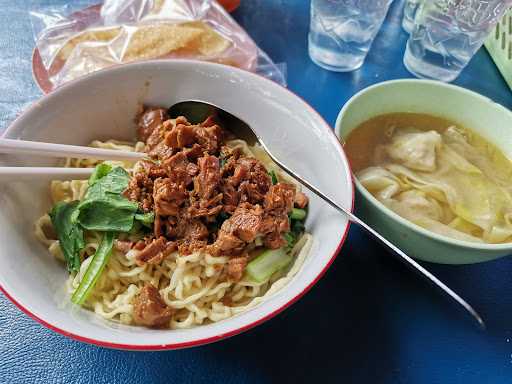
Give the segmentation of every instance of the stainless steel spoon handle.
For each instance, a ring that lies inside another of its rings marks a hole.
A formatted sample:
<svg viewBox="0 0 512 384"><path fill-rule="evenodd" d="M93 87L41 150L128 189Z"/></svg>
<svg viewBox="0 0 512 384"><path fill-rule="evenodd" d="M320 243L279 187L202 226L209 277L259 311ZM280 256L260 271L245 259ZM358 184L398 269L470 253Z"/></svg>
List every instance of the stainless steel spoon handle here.
<svg viewBox="0 0 512 384"><path fill-rule="evenodd" d="M360 226L392 251L393 254L398 256L400 260L428 281L448 295L465 309L477 322L482 329L485 329L485 323L479 314L463 299L450 288L409 256L381 235L375 230L348 210L341 206L325 195L317 188L308 182L299 175L289 169L271 153L260 138L260 142L266 151L275 163L289 175L330 205L337 210L347 216L350 221Z"/></svg>

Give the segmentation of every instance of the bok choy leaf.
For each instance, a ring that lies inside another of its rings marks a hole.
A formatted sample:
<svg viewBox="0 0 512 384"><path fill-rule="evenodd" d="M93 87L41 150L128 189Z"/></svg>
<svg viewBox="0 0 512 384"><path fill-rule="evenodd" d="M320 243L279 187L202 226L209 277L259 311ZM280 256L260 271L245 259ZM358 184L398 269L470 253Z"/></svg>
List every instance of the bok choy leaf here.
<svg viewBox="0 0 512 384"><path fill-rule="evenodd" d="M114 236L114 232L105 232L104 236L89 265L78 287L72 296L71 301L76 304L81 305L84 303L98 280L108 261L112 252Z"/></svg>
<svg viewBox="0 0 512 384"><path fill-rule="evenodd" d="M93 185L99 180L105 176L112 170L111 166L105 163L100 163L100 164L96 166L88 181L89 186Z"/></svg>
<svg viewBox="0 0 512 384"><path fill-rule="evenodd" d="M95 169L96 178L91 177L93 181L88 190L83 201L78 205L79 213L77 219L80 224L87 230L124 232L129 232L133 225L135 215L138 209L138 204L129 200L120 194L127 188L130 178L128 172L121 167L117 167L105 173L107 169L100 164Z"/></svg>
<svg viewBox="0 0 512 384"><path fill-rule="evenodd" d="M85 196L85 199L99 199L113 194L116 195L120 195L127 187L130 180L130 177L127 171L120 167L113 168L111 171L105 174L105 168L101 164L96 167L95 172L99 178L95 178L89 188ZM94 172L91 177L94 176Z"/></svg>
<svg viewBox="0 0 512 384"><path fill-rule="evenodd" d="M67 269L71 272L78 272L80 265L79 251L85 246L83 230L76 221L76 217L78 213L78 207L79 201L73 201L68 203L64 202L60 202L55 205L49 215L53 226L59 240L59 243L67 265Z"/></svg>
<svg viewBox="0 0 512 384"><path fill-rule="evenodd" d="M154 222L155 218L154 212L149 212L147 213L136 213L135 216L135 220L136 220L141 223L145 226L147 227L151 227L152 223Z"/></svg>
<svg viewBox="0 0 512 384"><path fill-rule="evenodd" d="M135 213L138 211L138 204L120 196L112 195L99 199L86 199L78 205L79 211L77 220L86 230L129 232L133 225Z"/></svg>
<svg viewBox="0 0 512 384"><path fill-rule="evenodd" d="M288 265L292 260L292 256L286 252L286 247L265 251L247 264L246 271L248 276L254 281L260 283L269 279L274 273Z"/></svg>

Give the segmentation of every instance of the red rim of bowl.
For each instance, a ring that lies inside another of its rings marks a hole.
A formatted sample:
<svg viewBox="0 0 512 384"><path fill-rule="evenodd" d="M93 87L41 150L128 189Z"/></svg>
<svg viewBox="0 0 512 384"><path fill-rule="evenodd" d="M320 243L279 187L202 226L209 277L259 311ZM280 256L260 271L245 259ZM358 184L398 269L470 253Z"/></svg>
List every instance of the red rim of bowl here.
<svg viewBox="0 0 512 384"><path fill-rule="evenodd" d="M323 277L338 255L346 239L351 223L348 219L344 232L336 249L330 259L314 280L307 285L302 291L279 308L263 317L251 323L225 333L210 337L182 343L138 345L115 343L106 342L78 335L64 330L49 323L29 310L16 300L0 285L0 291L14 304L24 313L44 326L62 335L78 341L106 348L139 351L148 351L171 350L203 345L219 341L246 331L274 317L296 302L301 298ZM253 72L248 73L255 75L266 81L278 86L293 96L301 100L314 115L318 116L328 129L330 133L334 137L340 148L350 175L352 175L352 170L341 143L335 134L333 129L317 111L307 102L303 98L281 85ZM60 90L65 89L98 73L106 72L122 66L103 69L68 82L33 102L31 106L17 117L8 127L1 136L4 136L9 131L11 126L15 124L17 120L37 106L41 100ZM352 177L349 185L351 190L352 200L350 211L353 213L355 197L355 189ZM173 61L181 62L198 63L216 66L225 66L217 63L206 63L202 61L174 59ZM168 60L148 60L148 62L170 61ZM236 71L248 72L241 69L229 67ZM141 63L134 63L122 65L136 65Z"/></svg>

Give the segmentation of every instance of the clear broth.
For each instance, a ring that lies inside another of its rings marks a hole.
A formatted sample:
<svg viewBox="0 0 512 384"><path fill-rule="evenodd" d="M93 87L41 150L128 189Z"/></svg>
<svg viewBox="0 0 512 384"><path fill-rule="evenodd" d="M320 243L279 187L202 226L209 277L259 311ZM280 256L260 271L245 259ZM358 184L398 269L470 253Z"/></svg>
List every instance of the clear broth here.
<svg viewBox="0 0 512 384"><path fill-rule="evenodd" d="M485 155L496 164L496 172L503 176L507 175L512 177L512 163L510 159L506 157L500 149L469 129L453 121L440 117L425 114L400 112L380 115L370 119L364 122L350 132L345 142L344 148L354 173L356 173L370 166L376 165L373 160L375 149L380 144L385 144L390 141L394 129L406 128L411 127L421 130L435 130L441 133L451 126L456 126L464 131L469 143Z"/></svg>

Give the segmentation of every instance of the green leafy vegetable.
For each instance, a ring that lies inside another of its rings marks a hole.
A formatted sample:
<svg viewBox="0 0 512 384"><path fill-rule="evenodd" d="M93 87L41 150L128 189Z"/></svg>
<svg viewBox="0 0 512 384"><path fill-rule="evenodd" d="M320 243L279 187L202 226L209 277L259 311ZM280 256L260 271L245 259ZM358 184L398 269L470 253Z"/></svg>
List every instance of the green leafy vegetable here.
<svg viewBox="0 0 512 384"><path fill-rule="evenodd" d="M60 202L55 205L50 213L52 224L57 234L62 251L69 271L72 272L78 272L80 265L80 260L79 253L81 249L85 247L84 236L82 228L76 223L76 216L78 212L77 208L79 201L74 201L69 203L64 202Z"/></svg>
<svg viewBox="0 0 512 384"><path fill-rule="evenodd" d="M293 210L290 214L290 219L291 223L290 228L290 232L286 233L283 235L287 243L287 251L291 251L305 230L304 221L307 215L307 211L303 209L299 209L293 208Z"/></svg>
<svg viewBox="0 0 512 384"><path fill-rule="evenodd" d="M266 250L250 262L248 264L246 268L247 275L254 281L260 283L269 279L277 271L287 266L292 260L292 256L286 252L286 247L275 250Z"/></svg>
<svg viewBox="0 0 512 384"><path fill-rule="evenodd" d="M132 228L135 214L138 209L138 204L118 195L108 194L100 198L90 198L83 201L78 205L79 212L77 220L85 229L90 230L105 231L128 232Z"/></svg>
<svg viewBox="0 0 512 384"><path fill-rule="evenodd" d="M221 211L217 216L216 220L219 222L219 226L221 226L223 222L229 218L230 216L229 214L224 211Z"/></svg>
<svg viewBox="0 0 512 384"><path fill-rule="evenodd" d="M112 170L111 166L105 163L98 164L95 168L88 181L89 186L90 186L94 185L97 181L105 176Z"/></svg>
<svg viewBox="0 0 512 384"><path fill-rule="evenodd" d="M292 220L291 225L291 231L296 235L298 235L302 234L305 230L304 222L299 220Z"/></svg>
<svg viewBox="0 0 512 384"><path fill-rule="evenodd" d="M127 171L120 167L115 167L108 174L96 180L94 184L90 186L85 196L85 199L100 199L112 195L120 195L127 187L130 180L130 177ZM95 173L97 169L99 174L103 171L98 170L101 166L101 164L95 169Z"/></svg>
<svg viewBox="0 0 512 384"><path fill-rule="evenodd" d="M112 168L101 163L96 168L92 176L96 175L85 196L85 198L78 206L77 220L83 228L90 230L105 231L126 232L130 231L133 225L135 215L138 209L138 204L129 200L121 195L128 185L130 177L127 171L120 167Z"/></svg>
<svg viewBox="0 0 512 384"><path fill-rule="evenodd" d="M291 228L290 232L288 232L283 235L286 241L287 241L287 245L286 247L287 251L291 251L292 249L300 238L303 233L305 229L303 221L300 221L292 220Z"/></svg>
<svg viewBox="0 0 512 384"><path fill-rule="evenodd" d="M78 287L73 294L71 299L73 303L80 305L84 303L98 280L108 261L112 252L114 236L114 232L106 232L98 248L93 256L91 261Z"/></svg>
<svg viewBox="0 0 512 384"><path fill-rule="evenodd" d="M89 188L83 200L69 203L61 202L56 204L50 213L51 220L58 237L68 268L69 272L77 272L80 267L80 250L85 247L84 236L84 230L93 230L106 232L103 242L112 243L113 232L129 232L134 226L134 221L138 208L138 204L129 200L120 194L128 187L130 177L127 171L120 167L113 168L106 164L99 164L95 169L88 182ZM138 214L136 219L148 227L154 220L154 214ZM97 255L101 253L99 248Z"/></svg>
<svg viewBox="0 0 512 384"><path fill-rule="evenodd" d="M268 172L271 178L272 184L274 185L278 183L278 179L276 173L272 170Z"/></svg>
<svg viewBox="0 0 512 384"><path fill-rule="evenodd" d="M146 213L136 213L134 219L143 224L144 226L151 227L152 223L154 222L155 218L154 212L150 212Z"/></svg>
<svg viewBox="0 0 512 384"><path fill-rule="evenodd" d="M141 233L143 229L143 225L138 221L134 221L132 227L129 232L132 235L137 235ZM144 228L146 228L145 226Z"/></svg>
<svg viewBox="0 0 512 384"><path fill-rule="evenodd" d="M303 209L293 208L290 214L290 218L293 220L304 220L306 217L306 210Z"/></svg>
<svg viewBox="0 0 512 384"><path fill-rule="evenodd" d="M283 235L283 236L287 242L286 251L288 252L292 250L298 239L298 235L293 232L288 232Z"/></svg>

